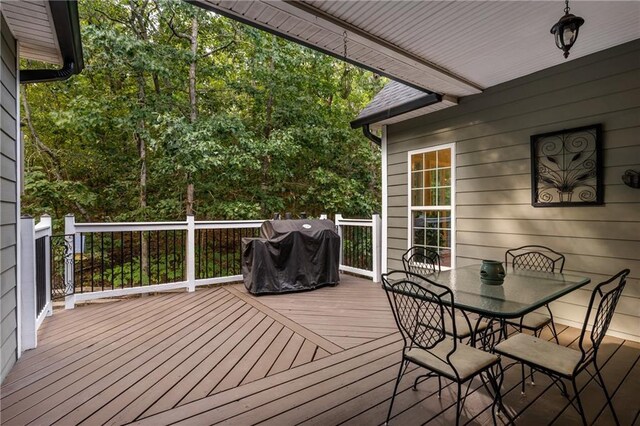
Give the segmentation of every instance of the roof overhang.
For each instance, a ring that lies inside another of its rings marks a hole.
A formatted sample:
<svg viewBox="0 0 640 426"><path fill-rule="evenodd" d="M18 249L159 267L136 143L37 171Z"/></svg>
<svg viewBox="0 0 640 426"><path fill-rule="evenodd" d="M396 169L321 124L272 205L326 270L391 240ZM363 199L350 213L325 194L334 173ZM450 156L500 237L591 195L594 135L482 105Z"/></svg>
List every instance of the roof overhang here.
<svg viewBox="0 0 640 426"><path fill-rule="evenodd" d="M442 95L433 93L425 94L424 96L377 111L369 115L365 115L358 118L350 123L352 128L357 128L397 117L416 110L433 105L442 101Z"/></svg>
<svg viewBox="0 0 640 426"><path fill-rule="evenodd" d="M3 15L13 34L20 44L20 58L40 61L52 64L60 65L61 69L50 69L20 70L21 83L26 83L62 80L80 72L84 67L77 2L73 0L27 0L2 2L0 7Z"/></svg>
<svg viewBox="0 0 640 426"><path fill-rule="evenodd" d="M458 96L464 96L481 92L482 88L476 84L380 38L326 12L311 2L273 0L232 1L202 0L185 0L190 3L277 35L398 81L410 87Z"/></svg>

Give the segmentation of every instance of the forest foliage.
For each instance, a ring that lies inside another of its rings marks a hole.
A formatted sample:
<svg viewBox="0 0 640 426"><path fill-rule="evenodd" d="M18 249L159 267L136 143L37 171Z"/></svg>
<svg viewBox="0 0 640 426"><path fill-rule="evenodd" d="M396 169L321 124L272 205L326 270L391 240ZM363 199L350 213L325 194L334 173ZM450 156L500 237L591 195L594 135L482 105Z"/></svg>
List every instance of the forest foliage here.
<svg viewBox="0 0 640 426"><path fill-rule="evenodd" d="M330 57L183 2L162 0L84 0L79 2L85 65L83 72L63 82L23 86L22 120L25 145L25 189L22 212L34 215L48 213L58 218L67 213L74 213L79 221L184 220L185 214L194 213L197 219L249 219L270 217L273 212L341 213L350 216L366 216L380 209L380 152L359 130L350 129L349 123L384 84L380 77ZM34 68L37 64L26 64L22 67Z"/></svg>

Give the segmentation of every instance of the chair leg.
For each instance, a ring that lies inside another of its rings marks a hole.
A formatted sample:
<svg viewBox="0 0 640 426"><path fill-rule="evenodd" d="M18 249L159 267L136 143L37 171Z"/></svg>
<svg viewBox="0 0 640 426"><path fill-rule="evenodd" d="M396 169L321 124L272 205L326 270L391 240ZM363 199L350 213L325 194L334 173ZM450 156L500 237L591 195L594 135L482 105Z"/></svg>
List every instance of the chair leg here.
<svg viewBox="0 0 640 426"><path fill-rule="evenodd" d="M461 387L461 383L457 382L457 391L456 412L456 426L460 426L459 425L461 406L461 391L462 391Z"/></svg>
<svg viewBox="0 0 640 426"><path fill-rule="evenodd" d="M550 321L549 325L551 329L552 333L553 336L556 342L556 344L559 344L559 341L557 331L555 327L555 325L553 315L550 309L549 305L546 305L550 318L551 321Z"/></svg>
<svg viewBox="0 0 640 426"><path fill-rule="evenodd" d="M400 381L405 369L408 364L408 361L405 361L404 358L403 358L399 368L398 374L394 388L393 394L391 400L389 409L386 421L385 420L385 425L388 425L389 420L391 416L393 404L398 387Z"/></svg>
<svg viewBox="0 0 640 426"><path fill-rule="evenodd" d="M530 381L531 386L535 386L534 372L534 368L532 367L530 367L530 371L531 383ZM534 332L534 336L537 337L539 337L540 333L541 330L535 330Z"/></svg>
<svg viewBox="0 0 640 426"><path fill-rule="evenodd" d="M525 372L525 366L522 362L521 364L521 374L522 378L521 389L521 395L524 396L525 394L525 383L526 379Z"/></svg>
<svg viewBox="0 0 640 426"><path fill-rule="evenodd" d="M575 377L571 379L573 387L574 393L574 397L577 402L577 405L578 411L581 417L583 425L587 426L587 423L583 407L580 398L579 393L576 382Z"/></svg>
<svg viewBox="0 0 640 426"><path fill-rule="evenodd" d="M497 426L497 421L496 412L500 410L502 405L501 398L500 388L496 381L495 377L494 377L492 372L487 370L487 376L491 385L493 389L494 396L494 400L492 406L492 417L494 426Z"/></svg>
<svg viewBox="0 0 640 426"><path fill-rule="evenodd" d="M607 390L605 383L601 374L598 366L594 359L594 365L596 372L597 375L601 383L601 385L605 394L606 399L615 421L616 425L620 425L620 423L617 416L612 403L612 400Z"/></svg>

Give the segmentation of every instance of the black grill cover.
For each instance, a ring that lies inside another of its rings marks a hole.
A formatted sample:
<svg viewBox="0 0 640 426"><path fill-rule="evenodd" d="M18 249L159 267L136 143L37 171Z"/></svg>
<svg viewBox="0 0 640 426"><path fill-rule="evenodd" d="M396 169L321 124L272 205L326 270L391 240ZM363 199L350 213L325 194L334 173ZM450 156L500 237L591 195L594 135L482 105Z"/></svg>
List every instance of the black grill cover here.
<svg viewBox="0 0 640 426"><path fill-rule="evenodd" d="M339 260L340 238L332 221L328 220L277 220L264 222L261 228L261 238L242 238L243 254L242 272L245 286L250 293L255 294L276 293L306 290L329 284L334 285L339 282Z"/></svg>

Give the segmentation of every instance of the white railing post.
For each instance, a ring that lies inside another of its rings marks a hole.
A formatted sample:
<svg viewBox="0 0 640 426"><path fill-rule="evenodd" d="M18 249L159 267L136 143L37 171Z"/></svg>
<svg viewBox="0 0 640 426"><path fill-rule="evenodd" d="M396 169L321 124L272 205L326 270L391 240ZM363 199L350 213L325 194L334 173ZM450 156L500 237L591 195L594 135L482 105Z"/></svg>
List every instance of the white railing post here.
<svg viewBox="0 0 640 426"><path fill-rule="evenodd" d="M374 214L372 217L372 254L373 282L378 284L381 280L380 278L381 272L381 219L379 214Z"/></svg>
<svg viewBox="0 0 640 426"><path fill-rule="evenodd" d="M51 216L47 214L43 214L40 218L40 225L44 228L46 228L45 234L47 238L45 240L45 265L46 295L46 310L47 308L46 316L50 316L53 314L53 310L51 300L51 252L50 237L53 235L52 220Z"/></svg>
<svg viewBox="0 0 640 426"><path fill-rule="evenodd" d="M195 215L187 215L187 250L186 254L187 270L187 292L195 292Z"/></svg>
<svg viewBox="0 0 640 426"><path fill-rule="evenodd" d="M36 280L35 257L35 223L33 217L29 216L22 216L20 225L21 233L20 237L21 249L21 283L20 290L21 294L20 303L21 335L21 350L32 349L37 346L36 318L37 314L36 309Z"/></svg>
<svg viewBox="0 0 640 426"><path fill-rule="evenodd" d="M66 236L65 239L65 248L63 257L70 256L70 259L64 257L64 273L65 295L65 309L74 309L75 305L75 286L74 277L75 273L74 269L75 265L75 251L74 247L75 233L75 218L73 214L67 214L65 217L65 224L64 231Z"/></svg>
<svg viewBox="0 0 640 426"><path fill-rule="evenodd" d="M328 219L328 218L327 214L323 214L325 213L321 214L319 218L320 220L324 220Z"/></svg>
<svg viewBox="0 0 640 426"><path fill-rule="evenodd" d="M335 216L335 224L337 228L337 232L340 238L339 262L339 267L343 265L343 231L341 223L342 219L343 219L341 214L336 213Z"/></svg>

